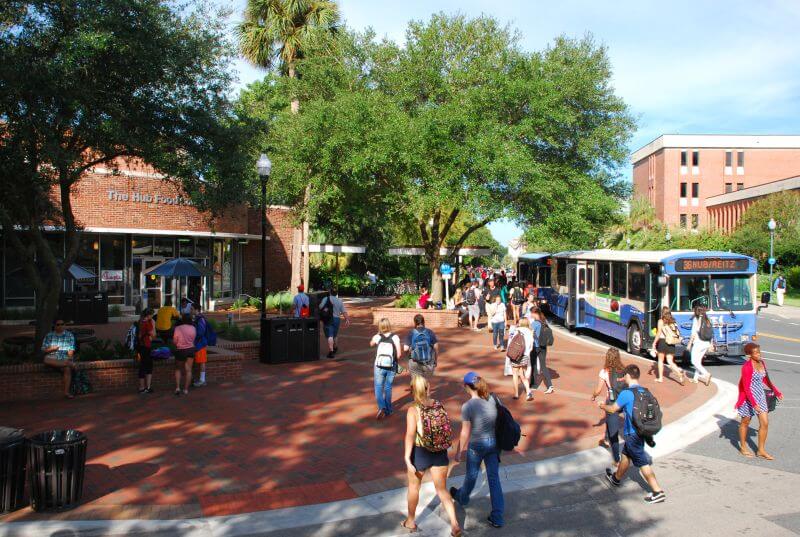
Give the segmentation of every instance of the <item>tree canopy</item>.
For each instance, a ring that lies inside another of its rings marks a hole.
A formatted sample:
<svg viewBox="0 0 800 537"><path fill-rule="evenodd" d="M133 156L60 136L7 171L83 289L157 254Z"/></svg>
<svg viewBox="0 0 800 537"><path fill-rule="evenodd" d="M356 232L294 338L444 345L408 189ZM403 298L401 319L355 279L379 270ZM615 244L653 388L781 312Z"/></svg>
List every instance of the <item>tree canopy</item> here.
<svg viewBox="0 0 800 537"><path fill-rule="evenodd" d="M800 193L789 191L770 195L753 203L744 213L731 239L731 245L734 250L751 256L757 259L767 268L766 262L769 256L770 235L767 224L772 217L776 223L774 246L774 255L779 265L788 266L800 266Z"/></svg>

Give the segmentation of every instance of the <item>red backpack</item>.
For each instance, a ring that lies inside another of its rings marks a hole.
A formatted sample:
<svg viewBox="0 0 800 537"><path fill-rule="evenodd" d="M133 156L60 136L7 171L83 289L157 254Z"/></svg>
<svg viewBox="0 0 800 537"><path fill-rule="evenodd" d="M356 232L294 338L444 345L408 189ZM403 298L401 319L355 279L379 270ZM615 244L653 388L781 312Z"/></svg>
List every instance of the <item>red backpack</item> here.
<svg viewBox="0 0 800 537"><path fill-rule="evenodd" d="M525 343L524 336L521 331L517 331L515 335L511 339L508 345L506 355L513 364L517 364L521 363L525 355Z"/></svg>
<svg viewBox="0 0 800 537"><path fill-rule="evenodd" d="M425 407L418 405L417 406L419 416L418 421L417 435L420 445L429 451L434 452L446 451L452 445L452 426L448 415L441 402L434 400L431 406Z"/></svg>

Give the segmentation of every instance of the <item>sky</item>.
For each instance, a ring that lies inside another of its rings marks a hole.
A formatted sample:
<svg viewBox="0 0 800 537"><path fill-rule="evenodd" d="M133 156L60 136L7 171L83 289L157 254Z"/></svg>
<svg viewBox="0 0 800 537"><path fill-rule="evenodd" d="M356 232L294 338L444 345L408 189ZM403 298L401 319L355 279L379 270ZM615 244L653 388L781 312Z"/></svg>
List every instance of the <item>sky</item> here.
<svg viewBox="0 0 800 537"><path fill-rule="evenodd" d="M342 16L349 27L359 30L372 27L378 35L403 43L408 20L427 20L433 12L460 13L469 16L490 15L520 31L522 48L533 51L545 48L558 36L581 37L589 33L607 49L613 69L613 84L618 95L625 100L638 124L629 146L632 152L662 134L800 134L800 42L797 31L800 20L800 0L762 0L757 2L736 0L704 0L684 1L617 0L610 2L567 0L553 1L406 0L402 2L378 0L339 0ZM510 222L496 222L488 227L503 245L523 232ZM241 60L236 62L240 87L263 77L264 73ZM222 5L233 7L232 24L240 19L246 0L217 0ZM629 164L620 171L629 179L633 167Z"/></svg>

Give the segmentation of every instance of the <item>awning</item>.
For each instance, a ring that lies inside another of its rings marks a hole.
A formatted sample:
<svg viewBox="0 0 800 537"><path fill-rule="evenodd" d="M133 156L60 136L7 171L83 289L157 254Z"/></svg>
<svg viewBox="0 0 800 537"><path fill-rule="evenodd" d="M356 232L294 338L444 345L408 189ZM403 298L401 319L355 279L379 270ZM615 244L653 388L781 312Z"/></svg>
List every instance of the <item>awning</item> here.
<svg viewBox="0 0 800 537"><path fill-rule="evenodd" d="M87 269L83 267L76 264L72 264L67 271L70 276L76 280L91 280L97 277L96 275Z"/></svg>
<svg viewBox="0 0 800 537"><path fill-rule="evenodd" d="M404 256L421 256L425 254L425 248L414 246L406 246L404 247L393 247L388 250L389 255ZM486 256L491 255L492 251L489 247L463 247L458 250L457 255L462 256ZM453 252L453 248L443 247L440 250L440 255L451 255Z"/></svg>
<svg viewBox="0 0 800 537"><path fill-rule="evenodd" d="M345 253L362 254L366 252L366 247L358 245L346 245L324 244L309 244L309 253Z"/></svg>

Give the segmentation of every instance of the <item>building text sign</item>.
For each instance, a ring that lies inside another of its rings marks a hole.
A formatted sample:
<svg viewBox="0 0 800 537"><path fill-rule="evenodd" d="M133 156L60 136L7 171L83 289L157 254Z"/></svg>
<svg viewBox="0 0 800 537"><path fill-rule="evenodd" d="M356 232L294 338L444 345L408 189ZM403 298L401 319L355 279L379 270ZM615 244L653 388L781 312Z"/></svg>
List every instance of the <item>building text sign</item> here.
<svg viewBox="0 0 800 537"><path fill-rule="evenodd" d="M121 192L110 188L107 192L109 201L166 205L175 205L192 206L191 199L181 196L172 197L159 194L151 194L139 192Z"/></svg>
<svg viewBox="0 0 800 537"><path fill-rule="evenodd" d="M123 282L123 270L101 270L101 281L106 282Z"/></svg>

